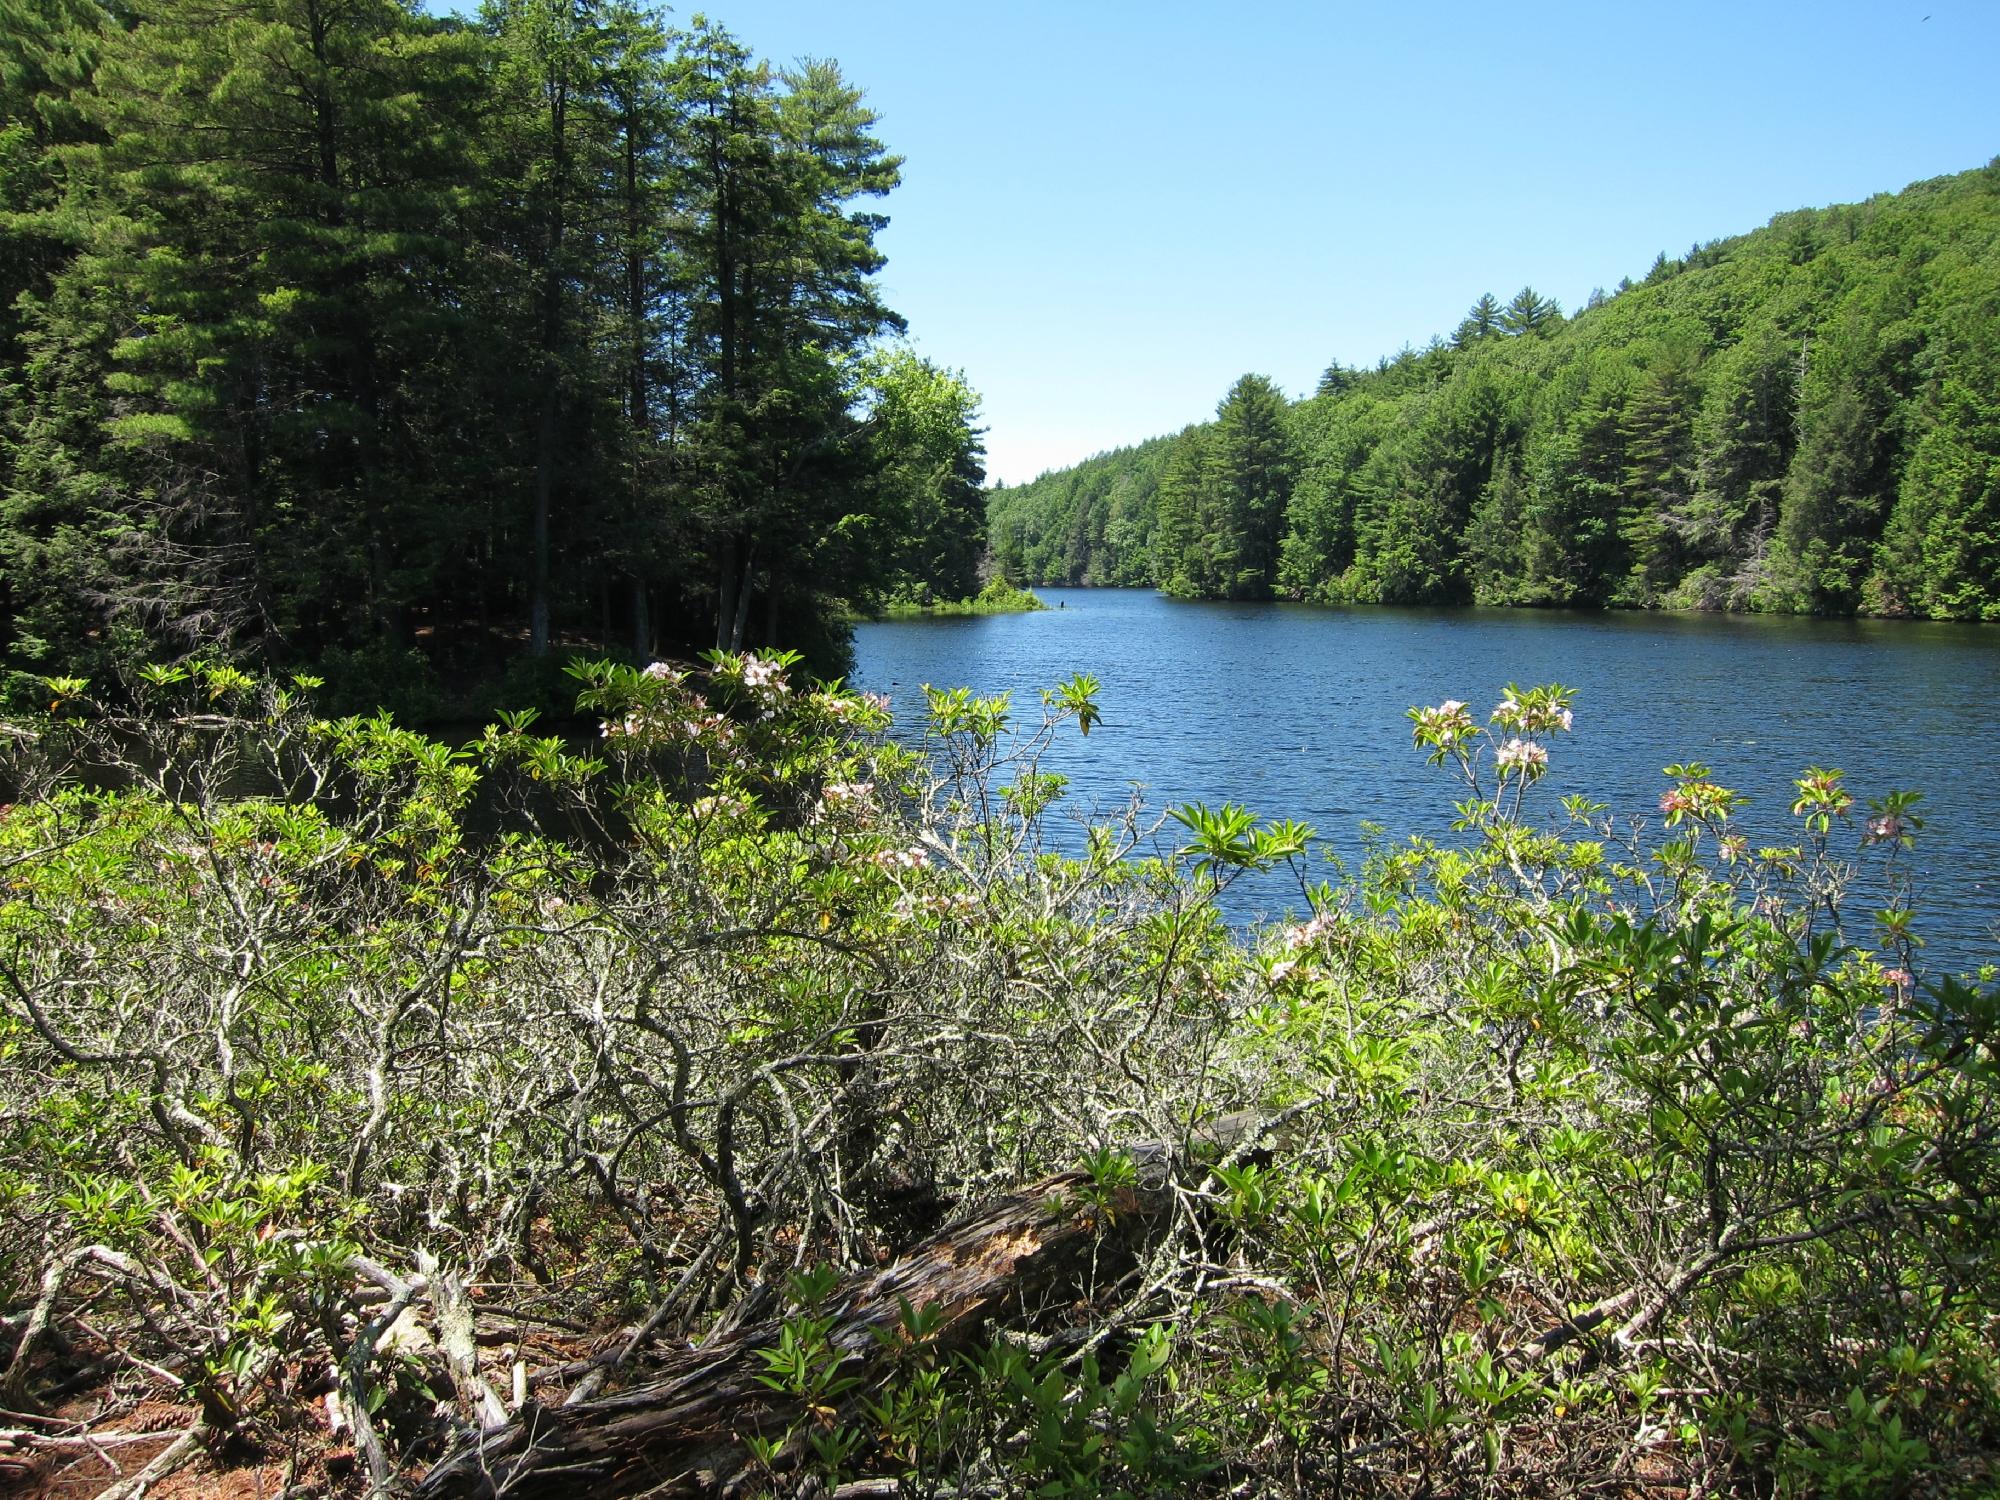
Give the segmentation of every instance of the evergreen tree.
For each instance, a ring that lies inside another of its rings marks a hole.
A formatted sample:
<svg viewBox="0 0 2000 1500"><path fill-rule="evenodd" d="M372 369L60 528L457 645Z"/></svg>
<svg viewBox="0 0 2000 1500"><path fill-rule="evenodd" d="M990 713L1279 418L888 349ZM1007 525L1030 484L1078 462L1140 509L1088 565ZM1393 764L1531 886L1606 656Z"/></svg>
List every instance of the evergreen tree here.
<svg viewBox="0 0 2000 1500"><path fill-rule="evenodd" d="M475 57L459 38L419 32L395 3L264 0L246 7L169 6L109 43L88 107L102 140L73 154L95 195L91 237L36 316L35 341L84 360L46 363L38 405L88 415L107 444L79 449L75 431L44 426L27 446L53 441L69 450L32 455L42 481L100 497L93 528L111 543L113 575L78 591L170 640L234 640L269 654L386 621L397 609L394 545L413 530L406 509L424 495L423 407L410 388L438 354L439 312L433 286L452 275L455 195L469 172L459 142Z"/></svg>
<svg viewBox="0 0 2000 1500"><path fill-rule="evenodd" d="M1935 383L1924 404L1923 429L1904 472L1879 558L1874 607L1891 613L1914 612L1942 619L2000 620L2000 293L1980 268L1967 267L1954 279L1962 298L1935 315L1942 325L1933 332Z"/></svg>
<svg viewBox="0 0 2000 1500"><path fill-rule="evenodd" d="M94 366L113 335L101 316L91 318L94 342L65 348L40 331L58 274L72 257L86 223L70 205L65 150L100 138L88 107L94 72L107 42L111 16L91 0L0 0L0 653L26 666L90 665L75 643L92 640L98 621L80 586L99 569L90 521L93 485L80 475L95 467L84 459L96 446L90 423L96 395L77 365ZM60 402L40 403L27 367L32 358L43 366L42 387L65 392ZM78 308L79 334L88 309Z"/></svg>
<svg viewBox="0 0 2000 1500"><path fill-rule="evenodd" d="M1222 597L1242 599L1267 596L1275 582L1280 541L1294 481L1295 466L1284 399L1273 384L1260 374L1241 376L1219 406L1209 457L1204 520L1206 529L1215 537L1214 570L1205 581L1206 590Z"/></svg>
<svg viewBox="0 0 2000 1500"><path fill-rule="evenodd" d="M1460 348L1498 335L1506 330L1506 312L1490 293L1484 293L1474 303L1461 323L1454 337L1454 343Z"/></svg>
<svg viewBox="0 0 2000 1500"><path fill-rule="evenodd" d="M688 207L698 227L687 260L695 308L694 345L704 373L681 463L699 497L696 511L716 567L715 642L731 649L746 641L752 598L762 587L767 635L788 590L809 601L815 589L814 558L849 503L862 430L849 411L859 392L845 356L902 323L882 305L870 277L882 261L873 239L883 220L847 205L893 188L901 165L871 133L876 118L830 64L815 63L785 77L786 91L725 32L700 20L682 42L688 109Z"/></svg>
<svg viewBox="0 0 2000 1500"><path fill-rule="evenodd" d="M530 367L524 371L532 412L528 589L530 654L543 655L550 647L552 620L551 575L557 507L584 487L565 460L580 449L565 437L581 425L596 369L588 344L606 266L593 239L605 184L602 158L612 143L586 104L604 83L610 40L595 0L490 0L485 22L501 44L500 84L509 124L507 178L517 185L510 225L517 252L527 272Z"/></svg>
<svg viewBox="0 0 2000 1500"><path fill-rule="evenodd" d="M1768 551L1776 526L1784 479L1796 440L1793 420L1796 343L1767 320L1750 336L1716 358L1708 390L1694 420L1695 490L1689 509L1685 544L1695 565L1676 588L1678 602L1691 608L1746 608L1763 584Z"/></svg>
<svg viewBox="0 0 2000 1500"><path fill-rule="evenodd" d="M113 18L94 0L0 0L0 370L15 370L22 362L21 298L46 296L52 276L66 261L80 226L64 213L67 178L63 150L99 138L87 106L94 72L108 40Z"/></svg>
<svg viewBox="0 0 2000 1500"><path fill-rule="evenodd" d="M1799 388L1798 445L1787 477L1767 602L1812 613L1851 613L1859 607L1895 490L1900 385L1908 379L1919 332L1908 316L1913 299L1899 276L1870 288L1867 296L1850 301L1842 318L1810 353Z"/></svg>
<svg viewBox="0 0 2000 1500"><path fill-rule="evenodd" d="M1202 513L1208 484L1205 436L1199 429L1190 425L1170 445L1159 483L1154 541L1154 576L1159 587L1176 598L1201 597L1204 582L1214 570L1206 553L1208 539L1203 532Z"/></svg>
<svg viewBox="0 0 2000 1500"><path fill-rule="evenodd" d="M1465 564L1474 602L1483 605L1506 605L1533 601L1524 597L1521 586L1526 567L1527 492L1516 461L1510 456L1501 463L1473 511L1465 539Z"/></svg>
<svg viewBox="0 0 2000 1500"><path fill-rule="evenodd" d="M1316 430L1310 430L1306 452L1287 513L1287 532L1282 545L1278 584L1287 596L1299 599L1325 599L1333 593L1332 585L1354 564L1357 547L1358 511L1362 496L1362 470L1393 428L1399 415L1396 406L1371 397L1337 403Z"/></svg>
<svg viewBox="0 0 2000 1500"><path fill-rule="evenodd" d="M1700 337L1678 329L1650 347L1620 412L1620 440L1625 466L1625 500L1619 520L1620 538L1630 562L1629 576L1614 596L1615 602L1644 608L1658 605L1688 569L1694 520L1691 513L1694 484L1692 418L1700 403L1696 381L1700 355Z"/></svg>
<svg viewBox="0 0 2000 1500"><path fill-rule="evenodd" d="M1552 299L1543 298L1530 287L1524 286L1499 313L1498 322L1501 329L1510 334L1519 335L1541 332L1562 320L1560 306Z"/></svg>
<svg viewBox="0 0 2000 1500"><path fill-rule="evenodd" d="M1522 603L1596 607L1607 602L1626 566L1617 524L1624 505L1625 461L1621 439L1622 414L1630 368L1614 357L1599 367L1584 366L1567 372L1544 396L1542 424L1526 441L1522 461L1527 493L1523 546L1524 574L1517 592Z"/></svg>
<svg viewBox="0 0 2000 1500"><path fill-rule="evenodd" d="M1321 397L1337 397L1353 387L1358 373L1347 368L1337 359L1328 365L1317 383L1316 394Z"/></svg>

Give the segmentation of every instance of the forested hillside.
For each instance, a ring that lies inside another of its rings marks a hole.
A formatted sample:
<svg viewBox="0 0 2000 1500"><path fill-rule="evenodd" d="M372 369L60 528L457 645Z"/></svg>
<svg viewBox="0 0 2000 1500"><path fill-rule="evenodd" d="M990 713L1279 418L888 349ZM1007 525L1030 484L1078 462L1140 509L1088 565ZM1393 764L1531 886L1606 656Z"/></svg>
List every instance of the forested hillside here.
<svg viewBox="0 0 2000 1500"><path fill-rule="evenodd" d="M1221 402L1214 421L989 496L989 534L998 567L1026 583L1153 584L1179 596L1354 602L1649 607L2000 619L2000 163L1853 205L1781 214L1759 231L1660 258L1642 283L1595 295L1574 317L1526 287L1508 303L1482 295L1452 336L1360 371L1330 367L1314 395L1289 405L1263 377L1244 376Z"/></svg>
<svg viewBox="0 0 2000 1500"><path fill-rule="evenodd" d="M701 16L679 32L628 0L492 0L474 22L431 18L396 0L0 0L0 652L10 673L86 672L201 646L272 666L318 665L367 684L484 673L572 642L638 654L693 645L823 641L838 610L903 587L971 593L982 543L975 400L958 378L894 346L902 321L877 295L879 200L900 176L861 94L831 62L774 71Z"/></svg>

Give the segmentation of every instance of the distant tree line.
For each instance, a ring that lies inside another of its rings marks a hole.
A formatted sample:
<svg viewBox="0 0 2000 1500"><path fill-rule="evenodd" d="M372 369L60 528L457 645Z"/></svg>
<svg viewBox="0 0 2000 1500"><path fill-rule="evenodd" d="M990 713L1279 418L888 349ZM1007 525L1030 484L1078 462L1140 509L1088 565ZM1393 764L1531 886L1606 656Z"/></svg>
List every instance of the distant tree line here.
<svg viewBox="0 0 2000 1500"><path fill-rule="evenodd" d="M12 674L91 670L198 646L271 665L330 664L365 682L408 671L485 671L574 642L638 655L703 645L828 644L847 608L899 590L971 594L984 542L976 400L959 379L893 343L904 324L879 298L876 201L900 176L860 92L828 61L774 70L700 15L679 31L629 0L490 0L475 21L429 17L399 0L0 0L0 653Z"/></svg>
<svg viewBox="0 0 2000 1500"><path fill-rule="evenodd" d="M2000 620L2000 163L1852 206L1782 214L1760 231L1658 259L1643 283L1595 294L1573 318L1529 288L1506 303L1482 295L1453 334L1362 371L1331 367L1313 396L1289 404L1263 376L1243 376L1209 423L990 495L988 527L998 567L1022 581L1156 586L1181 597L1740 610Z"/></svg>

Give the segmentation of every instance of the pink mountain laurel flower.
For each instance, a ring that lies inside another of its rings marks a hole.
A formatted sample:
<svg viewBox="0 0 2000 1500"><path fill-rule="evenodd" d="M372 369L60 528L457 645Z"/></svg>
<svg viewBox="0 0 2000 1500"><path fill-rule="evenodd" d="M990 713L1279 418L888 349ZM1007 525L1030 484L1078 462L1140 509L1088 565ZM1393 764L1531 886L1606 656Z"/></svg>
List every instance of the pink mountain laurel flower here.
<svg viewBox="0 0 2000 1500"><path fill-rule="evenodd" d="M684 674L665 662L655 661L643 669L642 675L647 678L666 681L670 685L678 684L683 678Z"/></svg>
<svg viewBox="0 0 2000 1500"><path fill-rule="evenodd" d="M916 871L927 867L930 861L927 852L919 847L912 846L900 849L885 849L877 851L869 857L871 863L882 869L890 871Z"/></svg>
<svg viewBox="0 0 2000 1500"><path fill-rule="evenodd" d="M1413 738L1417 744L1431 743L1441 747L1450 745L1471 733L1474 727L1465 702L1458 700L1447 700L1437 707L1412 709L1411 716L1415 723Z"/></svg>
<svg viewBox="0 0 2000 1500"><path fill-rule="evenodd" d="M823 800L830 805L865 800L874 792L874 782L832 782L825 786L822 793Z"/></svg>
<svg viewBox="0 0 2000 1500"><path fill-rule="evenodd" d="M1902 839L1908 828L1907 821L1897 814L1887 814L1870 818L1866 823L1865 836L1868 842L1886 842Z"/></svg>
<svg viewBox="0 0 2000 1500"><path fill-rule="evenodd" d="M776 694L789 692L783 669L778 662L754 656L746 656L742 668L742 678L746 687L758 690L767 689Z"/></svg>
<svg viewBox="0 0 2000 1500"><path fill-rule="evenodd" d="M1824 808L1836 813L1844 813L1853 804L1853 797L1842 786L1842 772L1812 769L1793 783L1801 794L1791 809L1796 816L1817 808Z"/></svg>
<svg viewBox="0 0 2000 1500"><path fill-rule="evenodd" d="M1520 728L1532 733L1553 730L1568 732L1572 729L1574 720L1573 710L1556 703L1540 703L1534 706L1526 706L1510 697L1502 700L1491 716L1493 722L1504 728Z"/></svg>
<svg viewBox="0 0 2000 1500"><path fill-rule="evenodd" d="M1286 946L1294 951L1304 947L1335 930L1336 922L1331 913L1321 912L1316 914L1308 922L1296 925L1289 929L1286 936Z"/></svg>
<svg viewBox="0 0 2000 1500"><path fill-rule="evenodd" d="M1537 774L1546 769L1549 760L1547 749L1538 743L1513 737L1497 748L1494 754L1494 767L1501 772L1518 769L1531 774Z"/></svg>

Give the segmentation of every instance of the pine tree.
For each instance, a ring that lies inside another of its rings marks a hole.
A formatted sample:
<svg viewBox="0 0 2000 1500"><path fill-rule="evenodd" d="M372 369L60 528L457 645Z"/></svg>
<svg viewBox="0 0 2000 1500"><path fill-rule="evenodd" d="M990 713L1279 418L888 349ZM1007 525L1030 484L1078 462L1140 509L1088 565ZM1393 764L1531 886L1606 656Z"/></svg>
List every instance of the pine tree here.
<svg viewBox="0 0 2000 1500"><path fill-rule="evenodd" d="M1960 299L1934 315L1943 324L1930 332L1935 385L1926 398L1923 431L1911 451L1879 555L1873 607L1892 613L1915 612L1939 619L2000 620L2000 295L1984 272L1969 267L1957 277Z"/></svg>
<svg viewBox="0 0 2000 1500"><path fill-rule="evenodd" d="M458 141L473 58L465 40L419 26L392 1L262 0L251 6L212 7L189 0L109 40L87 108L102 140L72 153L97 194L87 242L48 301L35 336L51 348L103 355L66 396L49 386L36 399L50 407L108 397L95 417L103 450L94 487L120 509L92 523L111 543L117 577L95 592L114 611L171 641L232 640L270 654L289 642L304 649L393 608L391 545L410 530L401 516L427 466L411 384L437 358L439 326L433 283L450 276L454 195L468 172ZM44 454L44 472L58 473L67 461Z"/></svg>
<svg viewBox="0 0 2000 1500"><path fill-rule="evenodd" d="M684 259L693 307L692 347L702 375L679 467L691 482L717 577L715 640L728 649L744 644L753 596L761 589L770 615L789 591L809 600L815 588L815 557L855 497L862 431L848 411L857 393L846 356L902 322L881 303L872 277L882 261L873 239L883 220L850 204L888 192L899 178L899 163L872 134L875 117L831 64L811 63L777 81L725 32L700 20L681 40L686 108L686 205L695 226Z"/></svg>
<svg viewBox="0 0 2000 1500"><path fill-rule="evenodd" d="M1530 287L1523 286L1500 313L1498 321L1501 329L1516 336L1544 331L1561 322L1561 309L1553 299L1543 298Z"/></svg>
<svg viewBox="0 0 2000 1500"><path fill-rule="evenodd" d="M1195 426L1186 427L1172 442L1161 474L1157 502L1157 519L1154 534L1154 577L1158 587L1177 598L1200 597L1211 568L1206 552L1201 515L1208 483L1205 435Z"/></svg>
<svg viewBox="0 0 2000 1500"><path fill-rule="evenodd" d="M1372 454L1379 450L1400 416L1395 405L1359 393L1337 405L1308 444L1287 512L1287 531L1281 550L1278 585L1287 596L1299 599L1327 599L1332 584L1353 565L1358 545L1358 508L1361 497L1361 472Z"/></svg>
<svg viewBox="0 0 2000 1500"><path fill-rule="evenodd" d="M1283 396L1266 377L1248 373L1237 381L1219 406L1209 457L1203 528L1216 538L1211 574L1203 580L1205 593L1235 599L1267 597L1275 581L1279 549L1296 468Z"/></svg>
<svg viewBox="0 0 2000 1500"><path fill-rule="evenodd" d="M1625 500L1619 522L1621 539L1630 561L1630 572L1615 601L1638 607L1656 606L1688 569L1693 485L1692 418L1700 403L1696 380L1701 337L1681 330L1653 345L1620 411L1620 445L1623 451Z"/></svg>
<svg viewBox="0 0 2000 1500"><path fill-rule="evenodd" d="M1782 491L1795 440L1793 416L1797 343L1769 321L1714 361L1708 388L1693 425L1695 490L1689 506L1685 544L1695 567L1680 588L1681 602L1699 608L1744 609L1762 585L1769 547L1776 528Z"/></svg>
<svg viewBox="0 0 2000 1500"><path fill-rule="evenodd" d="M1460 348L1498 335L1506 330L1506 312L1490 293L1484 293L1473 304L1454 336L1454 343Z"/></svg>
<svg viewBox="0 0 2000 1500"><path fill-rule="evenodd" d="M1919 330L1907 318L1911 302L1909 288L1894 279L1874 286L1847 306L1844 316L1812 354L1799 389L1798 444L1785 484L1768 602L1811 613L1851 613L1859 607L1894 493L1899 385L1908 379Z"/></svg>

